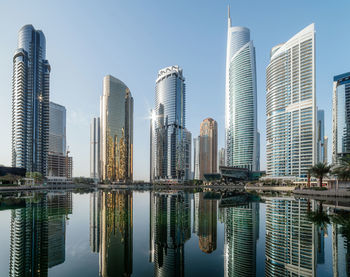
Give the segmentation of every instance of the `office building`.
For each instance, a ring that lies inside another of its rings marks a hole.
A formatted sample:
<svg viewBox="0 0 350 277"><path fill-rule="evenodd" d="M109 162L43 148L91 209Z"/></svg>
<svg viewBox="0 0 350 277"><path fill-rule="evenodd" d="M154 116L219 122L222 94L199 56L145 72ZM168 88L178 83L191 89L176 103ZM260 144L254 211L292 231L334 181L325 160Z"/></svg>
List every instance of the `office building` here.
<svg viewBox="0 0 350 277"><path fill-rule="evenodd" d="M47 172L47 159L49 143L49 122L50 66L46 58L46 41L43 32L39 30L35 30L32 25L25 25L20 29L18 37L18 45L13 58L12 98L12 166L26 168L27 172L40 172L45 176Z"/></svg>
<svg viewBox="0 0 350 277"><path fill-rule="evenodd" d="M269 178L290 176L306 178L308 169L316 162L316 117L315 68L315 33L314 24L311 24L287 41L272 48L270 55L270 61L266 71L266 113L267 117L266 126L266 135L267 175Z"/></svg>
<svg viewBox="0 0 350 277"><path fill-rule="evenodd" d="M249 29L245 27L231 26L230 12L228 18L227 48L226 61L225 115L226 166L247 168L254 171L258 170L257 132L257 96L256 73L255 50L253 43L250 39L250 33Z"/></svg>
<svg viewBox="0 0 350 277"><path fill-rule="evenodd" d="M186 172L187 168L186 152L189 136L185 127L185 104L186 106L185 80L182 69L178 66L171 66L160 70L156 81L155 96L155 107L152 113L151 150L150 154L152 161L151 160L150 179L154 182L160 181L179 182L188 180L189 176Z"/></svg>
<svg viewBox="0 0 350 277"><path fill-rule="evenodd" d="M199 180L200 172L199 161L200 143L200 138L199 136L193 139L194 151L194 174L193 178L196 180Z"/></svg>
<svg viewBox="0 0 350 277"><path fill-rule="evenodd" d="M226 166L226 153L225 148L221 148L218 153L218 167L217 172L220 172L219 168L221 167L219 166Z"/></svg>
<svg viewBox="0 0 350 277"><path fill-rule="evenodd" d="M217 172L217 122L211 118L207 118L200 124L200 134L199 139L200 137L199 157L200 175L200 179L203 180L205 174L209 174Z"/></svg>
<svg viewBox="0 0 350 277"><path fill-rule="evenodd" d="M111 75L104 76L103 85L103 94L101 104L101 156L101 167L102 179L114 182L129 182L133 180L133 98L129 89L124 83Z"/></svg>
<svg viewBox="0 0 350 277"><path fill-rule="evenodd" d="M90 177L98 181L100 178L100 119L98 116L97 118L93 118L90 125Z"/></svg>
<svg viewBox="0 0 350 277"><path fill-rule="evenodd" d="M328 139L325 135L325 123L324 110L318 109L317 112L317 135L316 133L317 139L317 156L316 161L319 162L323 163L327 163L328 159L327 155Z"/></svg>
<svg viewBox="0 0 350 277"><path fill-rule="evenodd" d="M333 135L332 156L332 160L333 164L338 163L340 158L346 155L350 154L350 107L348 104L350 100L350 72L335 76L333 82L333 108L332 112L333 122L333 129L332 131Z"/></svg>

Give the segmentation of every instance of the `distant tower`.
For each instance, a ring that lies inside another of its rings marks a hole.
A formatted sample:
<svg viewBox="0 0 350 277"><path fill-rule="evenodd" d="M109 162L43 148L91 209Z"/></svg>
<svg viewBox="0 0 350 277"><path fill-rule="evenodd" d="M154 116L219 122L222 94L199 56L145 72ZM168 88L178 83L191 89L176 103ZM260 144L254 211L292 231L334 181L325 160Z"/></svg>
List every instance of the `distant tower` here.
<svg viewBox="0 0 350 277"><path fill-rule="evenodd" d="M327 145L328 139L325 135L325 124L324 119L325 121L324 114L324 110L319 109L321 110L317 110L317 158L316 157L317 162L327 163Z"/></svg>
<svg viewBox="0 0 350 277"><path fill-rule="evenodd" d="M168 181L183 181L188 179L190 175L186 172L191 161L186 159L186 152L190 142L188 132L185 127L185 97L185 80L182 69L178 66L172 66L159 70L156 85L155 107L153 111L151 137L151 170L151 181L163 180Z"/></svg>
<svg viewBox="0 0 350 277"><path fill-rule="evenodd" d="M133 181L133 99L129 88L121 81L110 75L104 76L103 85L103 94L101 106L101 157L101 171L103 180L114 181Z"/></svg>
<svg viewBox="0 0 350 277"><path fill-rule="evenodd" d="M228 18L227 50L226 59L226 79L225 114L226 144L226 165L231 166L245 168L252 170L258 170L257 131L257 96L256 73L255 50L253 43L250 39L250 32L248 28L244 27L231 26L230 12Z"/></svg>
<svg viewBox="0 0 350 277"><path fill-rule="evenodd" d="M200 143L200 138L199 136L193 139L194 149L194 178L195 180L199 180L200 178L200 172L199 161Z"/></svg>
<svg viewBox="0 0 350 277"><path fill-rule="evenodd" d="M100 133L100 119L98 116L97 118L93 118L90 125L90 177L94 179L95 180L99 180L100 178L100 142L101 138Z"/></svg>
<svg viewBox="0 0 350 277"><path fill-rule="evenodd" d="M50 66L46 58L46 44L45 37L42 31L34 29L33 25L25 25L20 29L18 39L18 45L13 58L13 76L12 80L13 84L12 93L12 166L24 168L30 172L39 172L46 176L47 168L47 160L49 141L49 102Z"/></svg>
<svg viewBox="0 0 350 277"><path fill-rule="evenodd" d="M200 175L200 179L203 179L204 174L216 173L217 169L217 122L211 118L207 118L200 124L200 136L199 159Z"/></svg>

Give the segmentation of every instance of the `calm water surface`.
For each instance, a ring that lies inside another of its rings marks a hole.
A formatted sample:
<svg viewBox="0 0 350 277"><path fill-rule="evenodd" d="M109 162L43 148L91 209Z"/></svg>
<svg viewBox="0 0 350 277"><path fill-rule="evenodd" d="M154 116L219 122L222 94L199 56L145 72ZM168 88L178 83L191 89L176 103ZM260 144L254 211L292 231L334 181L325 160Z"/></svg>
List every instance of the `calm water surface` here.
<svg viewBox="0 0 350 277"><path fill-rule="evenodd" d="M99 191L86 193L59 192L0 195L0 276L265 276L347 276L350 268L350 259L348 241L350 237L350 215L331 203L320 204L315 201L284 196L262 196L242 194L204 192L192 193L181 191L149 191L143 192L127 190Z"/></svg>

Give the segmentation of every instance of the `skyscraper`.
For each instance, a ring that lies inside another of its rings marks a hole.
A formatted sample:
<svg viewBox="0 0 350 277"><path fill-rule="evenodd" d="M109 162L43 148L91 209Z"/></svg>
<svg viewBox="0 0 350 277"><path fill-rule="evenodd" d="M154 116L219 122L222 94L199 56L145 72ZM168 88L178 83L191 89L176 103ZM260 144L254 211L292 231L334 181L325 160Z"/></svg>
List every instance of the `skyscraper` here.
<svg viewBox="0 0 350 277"><path fill-rule="evenodd" d="M155 98L155 107L152 114L151 149L151 181L165 180L166 181L180 181L187 180L189 176L186 175L187 162L185 149L187 148L188 140L188 132L185 128L185 97L185 81L182 70L179 66L171 66L160 70L156 81Z"/></svg>
<svg viewBox="0 0 350 277"><path fill-rule="evenodd" d="M98 116L97 118L93 118L90 125L90 177L96 180L99 180L100 176L100 119Z"/></svg>
<svg viewBox="0 0 350 277"><path fill-rule="evenodd" d="M206 174L215 173L217 170L217 122L211 118L206 118L200 125L200 137L199 157L200 175L200 179L203 179L205 173Z"/></svg>
<svg viewBox="0 0 350 277"><path fill-rule="evenodd" d="M66 109L64 106L51 102L50 101L49 110L50 118L49 137L48 160L47 177L59 177L72 178L72 168L73 164L72 157L67 157L68 153L66 151Z"/></svg>
<svg viewBox="0 0 350 277"><path fill-rule="evenodd" d="M47 158L49 143L49 98L50 66L46 58L46 44L45 37L42 31L34 29L33 25L25 25L20 29L18 39L18 46L13 57L12 100L12 166L25 168L30 172L39 172L46 176L47 168Z"/></svg>
<svg viewBox="0 0 350 277"><path fill-rule="evenodd" d="M129 88L121 81L110 75L104 76L103 85L103 94L101 106L101 163L102 179L112 181L132 181L133 177L133 99Z"/></svg>
<svg viewBox="0 0 350 277"><path fill-rule="evenodd" d="M267 137L266 145L267 157L267 175L270 177L281 177L285 176L306 177L307 171L316 161L316 117L315 70L315 33L314 24L311 24L290 39L286 42L273 47L271 51L270 62L266 70L266 111L267 119L266 123Z"/></svg>
<svg viewBox="0 0 350 277"><path fill-rule="evenodd" d="M257 97L255 51L253 43L250 39L250 32L248 28L244 27L231 26L230 12L228 18L227 50L226 59L225 119L226 143L226 165L245 168L252 170L258 170L257 134Z"/></svg>
<svg viewBox="0 0 350 277"><path fill-rule="evenodd" d="M195 180L199 180L200 178L200 172L199 161L200 143L200 137L198 137L193 139L194 149L194 178Z"/></svg>
<svg viewBox="0 0 350 277"><path fill-rule="evenodd" d="M350 154L350 108L348 104L350 100L350 72L334 76L333 89L333 109L332 113L333 121L333 134L332 157L332 162L337 163L341 157Z"/></svg>
<svg viewBox="0 0 350 277"><path fill-rule="evenodd" d="M221 148L219 151L218 158L218 173L219 171L219 167L222 166L226 166L226 153L225 148Z"/></svg>
<svg viewBox="0 0 350 277"><path fill-rule="evenodd" d="M324 110L319 109L321 110L317 110L317 156L316 161L318 162L327 163L327 158L328 160L327 153L327 143L328 139L325 135Z"/></svg>

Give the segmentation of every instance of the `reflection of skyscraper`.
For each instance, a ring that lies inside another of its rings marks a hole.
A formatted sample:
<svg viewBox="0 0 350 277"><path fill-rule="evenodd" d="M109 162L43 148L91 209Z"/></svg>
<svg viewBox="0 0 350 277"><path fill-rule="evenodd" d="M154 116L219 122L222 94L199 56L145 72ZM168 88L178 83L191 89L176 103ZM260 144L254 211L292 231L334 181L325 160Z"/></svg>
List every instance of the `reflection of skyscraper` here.
<svg viewBox="0 0 350 277"><path fill-rule="evenodd" d="M256 276L256 243L258 236L259 203L254 202L250 202L246 204L241 204L237 206L224 208L225 214L224 261L225 267L224 269L225 275L230 277L235 276Z"/></svg>
<svg viewBox="0 0 350 277"><path fill-rule="evenodd" d="M95 191L90 194L90 247L92 252L99 252L100 244L100 221L101 199L101 194L99 191Z"/></svg>
<svg viewBox="0 0 350 277"><path fill-rule="evenodd" d="M342 228L342 225L334 223L332 225L332 249L333 271L333 276L336 277L342 277L349 276L350 271L349 250L349 246L350 247L349 243L345 237L341 235L340 229Z"/></svg>
<svg viewBox="0 0 350 277"><path fill-rule="evenodd" d="M199 193L199 213L198 220L199 226L198 230L199 242L199 246L202 251L206 253L210 253L216 250L217 244L217 200L209 199L204 199L204 193Z"/></svg>
<svg viewBox="0 0 350 277"><path fill-rule="evenodd" d="M313 224L307 218L307 213L308 205L307 200L300 200L281 198L270 198L266 200L266 247L265 276L315 276L315 270L314 243L313 245L314 233Z"/></svg>
<svg viewBox="0 0 350 277"><path fill-rule="evenodd" d="M66 230L66 216L72 213L72 195L69 191L69 193L51 193L47 195L48 226L48 268L64 263L65 259L65 252Z"/></svg>
<svg viewBox="0 0 350 277"><path fill-rule="evenodd" d="M132 203L133 199L132 192L128 191L113 191L109 192L102 192L101 203L101 227L100 225L101 238L99 255L100 263L100 274L102 277L115 276L131 276L132 272L132 261L133 245L132 241L133 235L133 220Z"/></svg>
<svg viewBox="0 0 350 277"><path fill-rule="evenodd" d="M154 243L151 249L151 253L153 249L153 258L155 270L154 276L184 276L184 243L190 238L191 234L190 230L191 226L191 211L189 194L180 192L174 193L157 193L151 192L151 215L150 220L155 224L151 224L151 239Z"/></svg>
<svg viewBox="0 0 350 277"><path fill-rule="evenodd" d="M26 200L26 207L24 208L13 210L11 212L11 228L10 253L9 276L47 276L48 272L48 221L47 204L45 196L40 195L38 199L31 198Z"/></svg>
<svg viewBox="0 0 350 277"><path fill-rule="evenodd" d="M198 234L199 226L199 221L198 223L199 217L199 198L200 193L194 193L193 196L194 209L193 222L193 233Z"/></svg>

